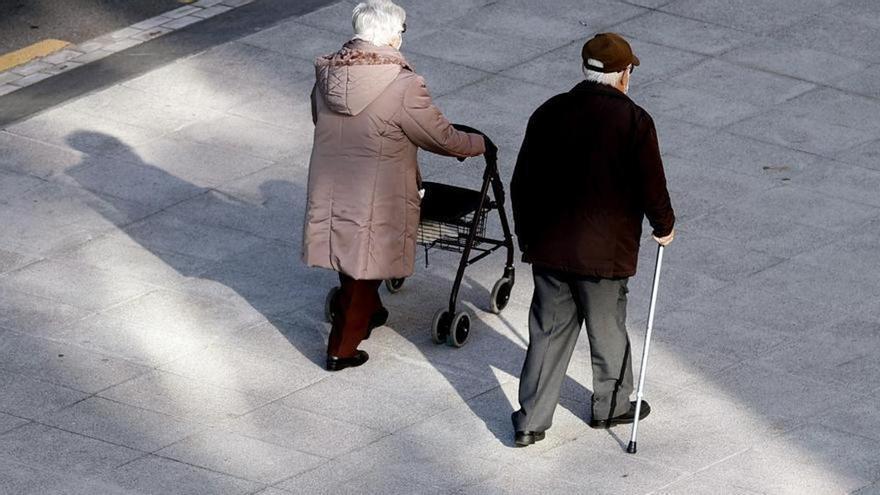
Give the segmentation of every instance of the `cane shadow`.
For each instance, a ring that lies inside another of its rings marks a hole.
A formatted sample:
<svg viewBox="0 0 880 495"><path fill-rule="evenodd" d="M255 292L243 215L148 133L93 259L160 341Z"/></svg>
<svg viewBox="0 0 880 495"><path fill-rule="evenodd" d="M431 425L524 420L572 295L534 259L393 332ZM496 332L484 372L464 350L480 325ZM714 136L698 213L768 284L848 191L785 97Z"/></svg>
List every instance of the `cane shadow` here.
<svg viewBox="0 0 880 495"><path fill-rule="evenodd" d="M65 172L76 183L116 209L122 210L133 202L142 202L155 207L155 212L144 220L131 225L114 222L120 231L184 277L216 282L234 292L256 311L311 363L323 367L324 353L323 337L318 330L286 317L304 305L315 286L326 284L320 274L306 270L296 258L298 229L296 223L299 219L293 212L303 210L299 205L291 204L291 198L304 198L304 187L286 180L268 180L259 185L260 201L252 203L188 181L144 161L128 146L113 136L101 133L80 131L71 134L66 140L72 147L85 153L82 161ZM96 141L113 150L113 159L93 156L86 151L93 148ZM290 237L256 234L255 230L265 229L269 233L276 224L288 232ZM167 218L166 210L185 202L192 202L192 208ZM199 226L207 226L209 235L200 235ZM198 329L210 336L211 329ZM243 249L229 249L237 245L245 245Z"/></svg>

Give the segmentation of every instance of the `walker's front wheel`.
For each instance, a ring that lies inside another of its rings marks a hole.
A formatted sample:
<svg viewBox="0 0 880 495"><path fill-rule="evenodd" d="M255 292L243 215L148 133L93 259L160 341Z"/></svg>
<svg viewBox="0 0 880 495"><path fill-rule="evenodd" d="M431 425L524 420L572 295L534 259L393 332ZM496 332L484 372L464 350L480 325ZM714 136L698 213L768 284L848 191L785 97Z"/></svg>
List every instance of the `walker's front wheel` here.
<svg viewBox="0 0 880 495"><path fill-rule="evenodd" d="M445 309L441 309L436 312L432 322L432 341L436 344L440 344L446 342L448 334L449 336L452 320L452 315Z"/></svg>
<svg viewBox="0 0 880 495"><path fill-rule="evenodd" d="M508 278L505 277L497 281L492 290L491 295L490 308L492 313L499 314L505 309L509 301L513 285L512 281Z"/></svg>
<svg viewBox="0 0 880 495"><path fill-rule="evenodd" d="M389 293L395 293L399 292L402 288L405 282L405 278L394 278L385 280L385 286Z"/></svg>
<svg viewBox="0 0 880 495"><path fill-rule="evenodd" d="M332 287L328 293L325 299L325 305L324 309L325 315L325 320L330 323L332 323L336 315L337 300L340 289L339 287Z"/></svg>
<svg viewBox="0 0 880 495"><path fill-rule="evenodd" d="M452 320L450 331L446 339L448 345L455 347L462 347L468 339L470 331L470 318L466 312L458 312Z"/></svg>

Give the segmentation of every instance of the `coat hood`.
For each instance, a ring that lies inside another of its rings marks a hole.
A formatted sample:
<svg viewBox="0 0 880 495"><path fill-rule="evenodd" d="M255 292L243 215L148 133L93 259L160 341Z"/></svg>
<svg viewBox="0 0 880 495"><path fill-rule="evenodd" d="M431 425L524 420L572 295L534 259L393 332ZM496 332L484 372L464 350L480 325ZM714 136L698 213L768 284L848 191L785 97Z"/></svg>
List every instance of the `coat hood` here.
<svg viewBox="0 0 880 495"><path fill-rule="evenodd" d="M316 69L316 88L328 107L334 112L346 115L357 115L373 102L396 78L402 70L412 70L400 52L392 47L380 47L361 40L352 40L345 44L341 50L335 53L318 58L315 63Z"/></svg>

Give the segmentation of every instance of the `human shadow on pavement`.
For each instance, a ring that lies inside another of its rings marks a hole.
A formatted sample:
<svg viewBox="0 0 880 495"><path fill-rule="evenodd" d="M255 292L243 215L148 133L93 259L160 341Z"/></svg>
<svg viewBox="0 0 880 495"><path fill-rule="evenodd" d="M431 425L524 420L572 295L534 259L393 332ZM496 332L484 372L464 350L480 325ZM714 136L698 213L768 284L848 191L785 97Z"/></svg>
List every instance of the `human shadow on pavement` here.
<svg viewBox="0 0 880 495"><path fill-rule="evenodd" d="M305 268L298 259L299 215L302 207L294 203L305 196L302 185L284 180L268 180L259 185L261 203L251 203L209 187L201 187L144 161L129 147L114 137L106 134L82 131L71 134L67 140L73 148L84 151L101 140L114 150L112 158L94 156L86 153L80 163L65 172L81 186L120 210L135 201L155 207L154 213L144 219L129 225L116 224L122 232L185 277L213 281L233 291L277 329L296 349L315 365L323 367L325 356L323 336L313 327L299 325L291 316L307 302L305 295L330 277ZM208 283L174 288L199 296L208 296L220 303L231 295L221 287L212 287ZM203 329L209 335L214 329Z"/></svg>

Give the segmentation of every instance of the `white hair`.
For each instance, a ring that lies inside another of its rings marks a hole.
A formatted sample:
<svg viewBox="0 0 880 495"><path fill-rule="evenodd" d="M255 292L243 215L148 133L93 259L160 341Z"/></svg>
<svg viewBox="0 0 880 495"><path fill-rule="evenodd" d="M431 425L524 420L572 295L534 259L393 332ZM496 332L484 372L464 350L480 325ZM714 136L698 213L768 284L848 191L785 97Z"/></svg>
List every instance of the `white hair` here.
<svg viewBox="0 0 880 495"><path fill-rule="evenodd" d="M594 82L615 87L619 85L624 75L628 68L618 72L606 73L590 70L584 66L583 69L584 76L587 81Z"/></svg>
<svg viewBox="0 0 880 495"><path fill-rule="evenodd" d="M355 38L367 41L378 46L389 45L402 31L406 16L405 10L389 0L368 0L359 4L353 9L352 24L354 30Z"/></svg>

